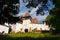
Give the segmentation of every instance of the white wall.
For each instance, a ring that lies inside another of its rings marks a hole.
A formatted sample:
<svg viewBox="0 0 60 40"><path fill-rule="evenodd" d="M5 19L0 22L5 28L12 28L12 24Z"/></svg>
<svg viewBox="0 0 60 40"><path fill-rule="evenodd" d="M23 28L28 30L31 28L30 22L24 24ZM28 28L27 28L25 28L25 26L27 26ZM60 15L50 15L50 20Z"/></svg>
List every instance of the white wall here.
<svg viewBox="0 0 60 40"><path fill-rule="evenodd" d="M0 26L0 32L2 33L4 30L4 33L8 33L9 29L8 27L1 25Z"/></svg>
<svg viewBox="0 0 60 40"><path fill-rule="evenodd" d="M12 26L12 30L16 32L20 32L18 31L23 32L25 32L25 29L28 29L28 33L29 32L35 29L36 27L38 31L39 30L45 30L49 31L50 29L48 25L44 24L31 24L31 23L30 19L26 20L23 20L23 23L22 24L18 23L17 23L13 25Z"/></svg>

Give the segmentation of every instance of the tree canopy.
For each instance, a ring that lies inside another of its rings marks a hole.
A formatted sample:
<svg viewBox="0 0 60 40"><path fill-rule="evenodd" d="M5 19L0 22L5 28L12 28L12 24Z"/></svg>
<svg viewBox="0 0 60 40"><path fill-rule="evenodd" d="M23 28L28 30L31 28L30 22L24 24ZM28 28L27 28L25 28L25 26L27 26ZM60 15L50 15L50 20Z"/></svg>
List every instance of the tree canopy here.
<svg viewBox="0 0 60 40"><path fill-rule="evenodd" d="M10 23L14 23L18 21L20 19L17 17L12 16L16 14L17 14L19 9L18 5L16 5L20 3L19 2L18 0L0 0L0 24L4 24L6 22Z"/></svg>
<svg viewBox="0 0 60 40"><path fill-rule="evenodd" d="M51 26L56 28L55 32L58 33L56 32L60 32L60 0L53 0L54 4L55 4L55 8L54 9L50 11L50 14L47 18L47 24L51 25Z"/></svg>

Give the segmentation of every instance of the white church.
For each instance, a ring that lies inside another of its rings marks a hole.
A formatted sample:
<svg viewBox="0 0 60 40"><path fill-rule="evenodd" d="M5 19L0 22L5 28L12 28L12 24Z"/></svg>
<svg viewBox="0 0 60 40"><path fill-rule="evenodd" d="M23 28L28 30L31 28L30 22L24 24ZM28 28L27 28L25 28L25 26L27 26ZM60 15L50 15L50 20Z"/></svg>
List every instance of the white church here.
<svg viewBox="0 0 60 40"><path fill-rule="evenodd" d="M10 24L11 28L12 28L12 32L16 32L14 33L21 32L35 32L46 31L50 31L50 29L48 25L45 24L47 23L41 24L40 24L35 20L37 19L32 19L28 17L28 15L25 16L27 17L22 17L22 21L24 22L20 23L22 22L18 22L15 24Z"/></svg>

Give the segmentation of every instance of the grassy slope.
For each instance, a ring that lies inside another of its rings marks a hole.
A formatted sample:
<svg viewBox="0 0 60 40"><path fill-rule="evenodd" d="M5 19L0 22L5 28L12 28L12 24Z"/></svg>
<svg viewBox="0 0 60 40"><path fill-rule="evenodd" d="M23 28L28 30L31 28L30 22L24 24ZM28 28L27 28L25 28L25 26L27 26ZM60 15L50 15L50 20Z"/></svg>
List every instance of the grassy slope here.
<svg viewBox="0 0 60 40"><path fill-rule="evenodd" d="M60 39L58 35L53 35L49 33L15 33L17 34L12 34L4 35L0 35L0 40L59 40Z"/></svg>

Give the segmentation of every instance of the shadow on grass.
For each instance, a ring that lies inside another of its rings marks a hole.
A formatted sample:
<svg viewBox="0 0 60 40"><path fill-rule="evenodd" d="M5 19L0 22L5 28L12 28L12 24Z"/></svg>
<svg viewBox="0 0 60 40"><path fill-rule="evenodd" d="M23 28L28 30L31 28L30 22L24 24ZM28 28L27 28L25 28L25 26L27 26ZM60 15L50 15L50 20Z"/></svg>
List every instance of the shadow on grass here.
<svg viewBox="0 0 60 40"><path fill-rule="evenodd" d="M0 35L0 40L60 40L60 38L58 37L40 37L36 38L30 37L11 37L7 35Z"/></svg>

